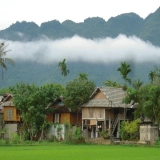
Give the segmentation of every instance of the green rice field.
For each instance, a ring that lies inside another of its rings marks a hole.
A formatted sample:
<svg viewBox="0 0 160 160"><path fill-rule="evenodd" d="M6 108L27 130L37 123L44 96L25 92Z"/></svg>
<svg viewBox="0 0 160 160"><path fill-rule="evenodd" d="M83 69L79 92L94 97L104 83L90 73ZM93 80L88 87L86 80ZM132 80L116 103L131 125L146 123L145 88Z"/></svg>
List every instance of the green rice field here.
<svg viewBox="0 0 160 160"><path fill-rule="evenodd" d="M160 148L153 147L137 146L128 146L114 145L116 146L110 145L73 145L57 144L54 144L50 145L45 145L17 146L0 146L0 160L156 160L160 159Z"/></svg>

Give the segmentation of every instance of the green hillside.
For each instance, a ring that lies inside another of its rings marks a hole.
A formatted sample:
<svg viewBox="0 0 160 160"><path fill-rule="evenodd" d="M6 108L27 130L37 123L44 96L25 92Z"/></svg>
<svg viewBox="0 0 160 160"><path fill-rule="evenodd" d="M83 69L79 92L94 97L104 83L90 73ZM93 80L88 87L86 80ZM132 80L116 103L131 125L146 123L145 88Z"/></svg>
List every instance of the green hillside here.
<svg viewBox="0 0 160 160"><path fill-rule="evenodd" d="M38 63L30 62L22 63L17 61L15 67L13 67L9 66L7 71L5 71L4 78L4 80L0 79L0 88L14 85L19 82L31 83L35 83L39 85L40 85L52 82L60 84L63 84L63 78L57 63L48 65L43 65ZM89 79L94 81L97 86L101 86L104 81L111 80L120 82L122 85L123 81L120 74L117 70L117 69L120 64L120 63L100 64L77 62L71 63L67 63L68 68L70 71L66 78L66 83L71 80L78 77L78 73L84 73L88 74ZM140 78L141 80L145 82L149 82L148 75L149 72L154 69L155 64L142 63L137 65L131 64L132 71L129 75L129 76L132 80Z"/></svg>
<svg viewBox="0 0 160 160"><path fill-rule="evenodd" d="M123 34L129 36L135 35L146 41L150 41L153 45L160 46L160 7L155 12L150 14L144 20L138 15L134 13L127 13L112 17L107 21L102 18L98 17L94 17L85 19L84 22L76 23L70 20L67 20L61 23L59 21L55 20L50 21L42 23L39 27L35 22L17 22L13 24L4 30L0 30L0 39L24 42L38 40L46 38L53 39L60 39L68 37L73 37L75 34L88 39L102 38L111 37L116 38L119 34ZM57 64L49 64L45 65L33 62L17 62L15 67L9 66L7 71L5 71L4 80L0 79L0 88L15 84L19 82L34 83L40 85L51 82L58 83L62 83L62 79L63 79ZM66 83L70 80L77 77L79 73L87 73L89 78L95 82L97 86L102 84L104 81L109 80L117 81L122 83L122 79L117 71L117 67L121 64L119 62L107 64L93 63L87 63L79 61L80 62L72 62L67 63L70 73L66 79ZM150 63L148 66L148 63L144 63L140 64L131 64L132 70L130 77L132 80L140 78L143 82L148 82L148 73L153 69L156 64Z"/></svg>

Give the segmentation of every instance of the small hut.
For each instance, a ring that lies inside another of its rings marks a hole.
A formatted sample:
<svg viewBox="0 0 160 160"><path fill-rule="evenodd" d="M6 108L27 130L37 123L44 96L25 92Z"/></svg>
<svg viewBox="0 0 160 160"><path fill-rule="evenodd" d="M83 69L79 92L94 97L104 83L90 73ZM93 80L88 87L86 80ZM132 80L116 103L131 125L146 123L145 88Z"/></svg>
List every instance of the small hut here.
<svg viewBox="0 0 160 160"><path fill-rule="evenodd" d="M47 120L51 122L56 123L63 124L68 123L72 125L81 125L82 120L81 117L82 116L81 113L73 112L66 106L65 105L62 101L62 98L57 98L53 104L52 106L53 112L53 113L47 115Z"/></svg>

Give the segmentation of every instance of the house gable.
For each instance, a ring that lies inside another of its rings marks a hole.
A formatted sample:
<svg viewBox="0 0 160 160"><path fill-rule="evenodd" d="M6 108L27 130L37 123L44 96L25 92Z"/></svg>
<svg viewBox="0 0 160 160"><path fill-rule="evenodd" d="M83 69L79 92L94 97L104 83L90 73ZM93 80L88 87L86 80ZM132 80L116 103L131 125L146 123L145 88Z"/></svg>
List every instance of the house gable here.
<svg viewBox="0 0 160 160"><path fill-rule="evenodd" d="M99 92L93 97L93 100L98 100L96 99L101 100L102 100L105 99L103 100L107 99L106 95L103 95L105 94L101 91L97 91Z"/></svg>
<svg viewBox="0 0 160 160"><path fill-rule="evenodd" d="M1 99L1 103L0 101L3 111L3 119L6 123L6 121L9 122L15 122L20 121L20 119L19 110L18 112L14 105L13 100L13 96L11 94L7 93L6 94L5 93Z"/></svg>

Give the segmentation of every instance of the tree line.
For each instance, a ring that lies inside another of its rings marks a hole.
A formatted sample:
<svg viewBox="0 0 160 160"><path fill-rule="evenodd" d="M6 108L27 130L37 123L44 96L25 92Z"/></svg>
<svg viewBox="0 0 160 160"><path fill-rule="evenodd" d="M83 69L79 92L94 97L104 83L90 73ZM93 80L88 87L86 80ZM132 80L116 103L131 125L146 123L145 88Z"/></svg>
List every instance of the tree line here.
<svg viewBox="0 0 160 160"><path fill-rule="evenodd" d="M42 136L49 125L45 116L49 113L53 113L54 111L51 107L57 97L63 96L64 98L63 103L72 110L77 112L80 110L80 106L89 100L90 95L92 94L95 89L95 83L88 79L88 75L85 73L81 73L74 79L70 81L65 85L65 78L69 73L66 62L66 59L64 59L58 63L61 73L63 77L63 85L57 84L52 83L41 86L37 86L36 84L31 84L19 83L14 86L11 86L0 91L0 94L7 92L11 93L14 97L14 104L16 108L20 111L21 118L23 122L22 131L26 134L22 134L26 137L32 139L36 136ZM122 85L118 82L110 80L102 83L108 87L121 87L125 90L127 94L122 103L128 103L137 104L138 106L134 113L135 119L139 118L143 121L145 117L150 118L154 124L160 124L160 70L157 66L148 75L150 80L150 84L145 84L139 79L132 82L128 75L131 71L131 66L125 62L121 62L121 63L117 70L121 75L125 83ZM0 64L3 74L3 69L7 69L7 62L14 64L14 62L10 59L5 57L8 50L6 50L7 45L5 43L1 43L0 48Z"/></svg>

